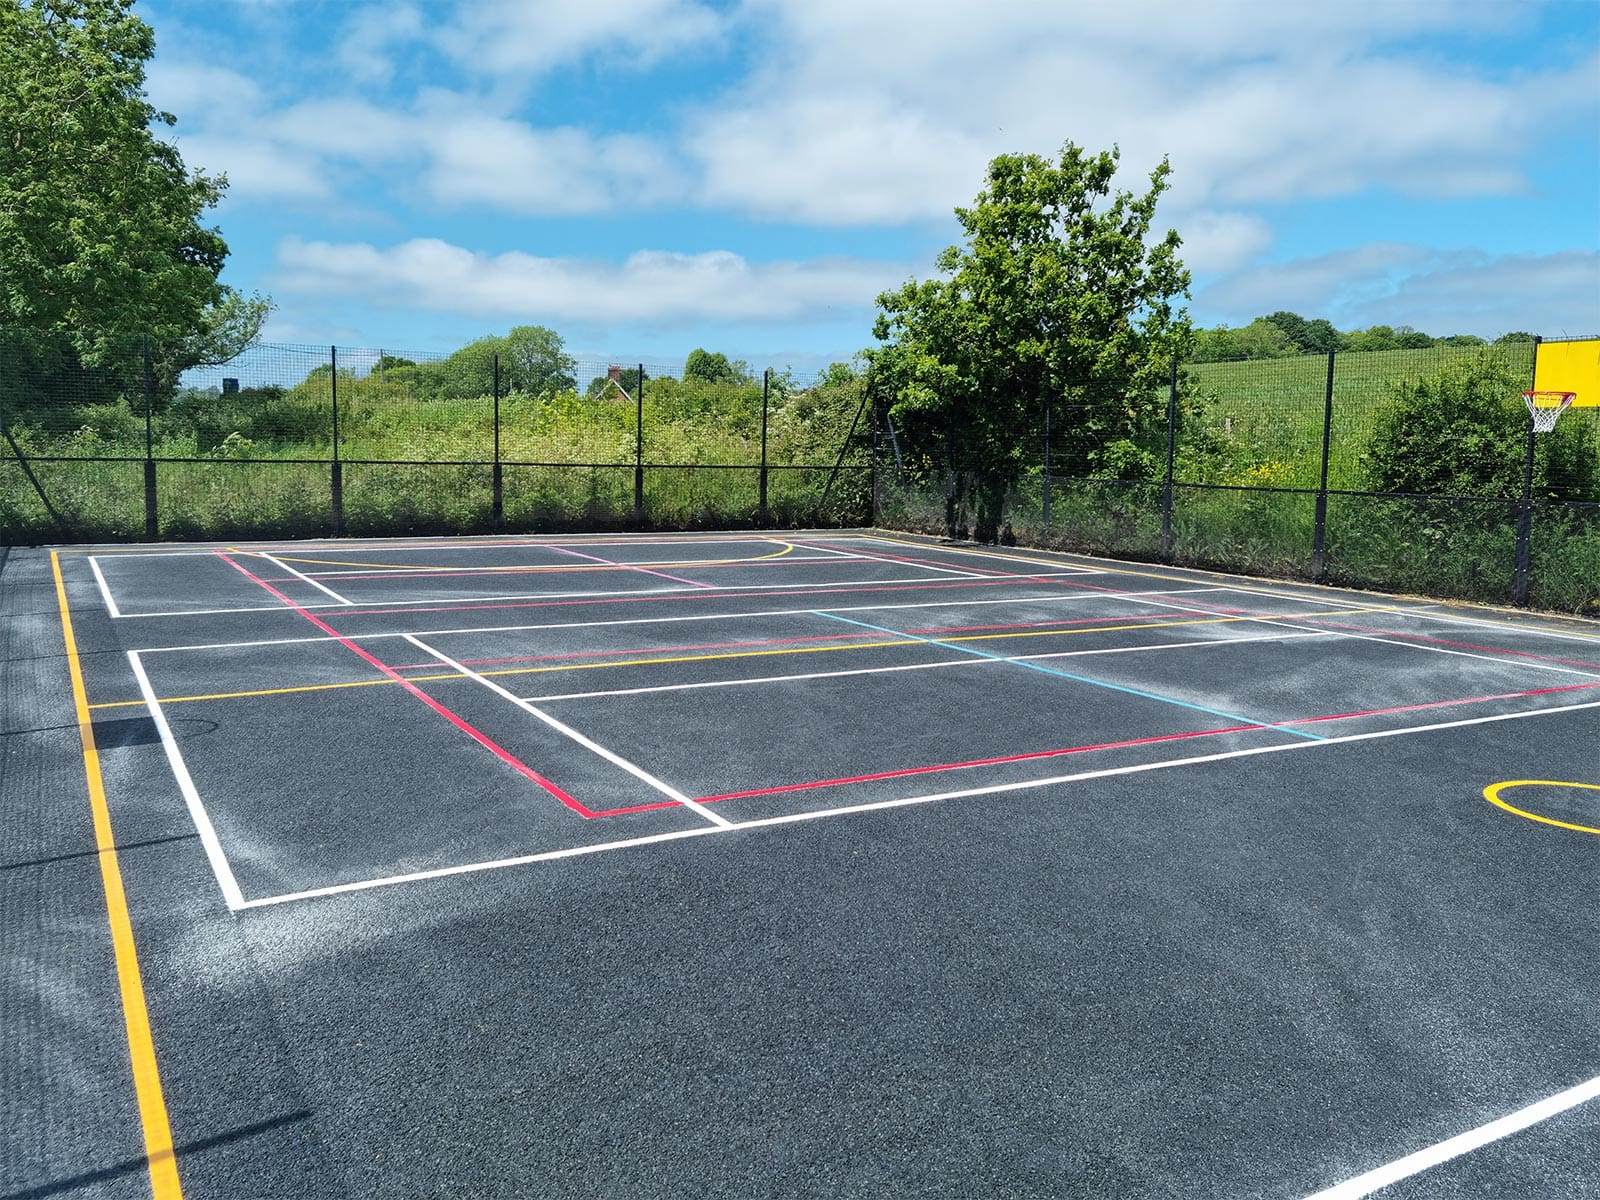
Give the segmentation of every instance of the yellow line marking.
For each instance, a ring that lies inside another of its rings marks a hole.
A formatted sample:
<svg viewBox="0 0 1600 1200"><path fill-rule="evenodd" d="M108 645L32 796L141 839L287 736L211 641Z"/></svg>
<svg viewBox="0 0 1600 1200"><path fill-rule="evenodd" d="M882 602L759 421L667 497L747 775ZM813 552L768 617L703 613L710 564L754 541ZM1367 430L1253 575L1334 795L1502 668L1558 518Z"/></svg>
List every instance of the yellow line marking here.
<svg viewBox="0 0 1600 1200"><path fill-rule="evenodd" d="M499 669L477 672L481 676L492 677L626 667L646 666L882 648L910 648L928 645L1034 637L1045 637L1268 620L1282 620L1376 611L1341 609L1327 613L1309 613L1278 617L1270 615L1227 616L1056 629L973 634L941 638L909 633L888 641L856 642L841 645L792 647L673 656L665 656ZM378 686L394 686L394 680L378 679L159 698L162 704L224 700ZM408 676L410 682L440 682L467 678L455 673ZM93 705L95 710L144 706L143 699Z"/></svg>
<svg viewBox="0 0 1600 1200"><path fill-rule="evenodd" d="M1492 785L1484 790L1484 795L1491 803L1512 814L1537 822L1573 831L1600 835L1600 828L1566 822L1521 809L1510 804L1500 797L1501 790L1531 786L1543 786L1582 789L1600 791L1600 785L1563 781L1539 780L1509 780Z"/></svg>
<svg viewBox="0 0 1600 1200"><path fill-rule="evenodd" d="M79 732L126 1029L129 1053L154 1200L181 1200L182 1194L168 1115L163 1095L127 902L116 851L104 786L58 552L52 552L51 558Z"/></svg>

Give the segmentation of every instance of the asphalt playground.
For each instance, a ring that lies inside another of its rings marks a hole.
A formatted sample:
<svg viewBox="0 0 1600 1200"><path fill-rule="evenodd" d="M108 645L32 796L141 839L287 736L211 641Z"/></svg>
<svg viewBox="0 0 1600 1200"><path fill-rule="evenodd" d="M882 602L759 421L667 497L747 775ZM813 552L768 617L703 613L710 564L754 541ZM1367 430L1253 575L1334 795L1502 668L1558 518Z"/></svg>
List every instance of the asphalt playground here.
<svg viewBox="0 0 1600 1200"><path fill-rule="evenodd" d="M1600 1192L1600 623L861 530L0 549L0 1198L536 1197L1575 1198Z"/></svg>

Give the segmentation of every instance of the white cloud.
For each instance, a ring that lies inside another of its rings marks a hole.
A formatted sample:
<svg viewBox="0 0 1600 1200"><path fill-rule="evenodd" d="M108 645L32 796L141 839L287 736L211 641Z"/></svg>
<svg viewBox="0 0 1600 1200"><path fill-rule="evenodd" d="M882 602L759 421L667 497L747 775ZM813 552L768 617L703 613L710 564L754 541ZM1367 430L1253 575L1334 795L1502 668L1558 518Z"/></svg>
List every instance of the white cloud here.
<svg viewBox="0 0 1600 1200"><path fill-rule="evenodd" d="M1201 210L1167 217L1182 237L1180 256L1185 266L1195 272L1220 272L1234 269L1254 259L1268 248L1272 240L1272 230L1262 218L1249 213Z"/></svg>
<svg viewBox="0 0 1600 1200"><path fill-rule="evenodd" d="M683 48L717 38L724 29L725 19L711 6L691 0L586 0L582 3L554 3L525 0L470 0L460 6L455 23L441 34L441 42L459 61L475 70L502 75L523 72L537 72L587 56L621 76Z"/></svg>
<svg viewBox="0 0 1600 1200"><path fill-rule="evenodd" d="M972 199L984 160L1006 150L1054 151L1067 138L1093 150L1120 143L1130 175L1141 175L1167 154L1175 166L1173 202L1186 208L1356 194L1373 186L1423 196L1501 194L1524 189L1524 148L1554 124L1595 110L1600 56L1569 69L1501 78L1433 55L1391 53L1395 38L1493 30L1511 24L1510 8L1463 0L1355 5L1149 3L1117 5L994 0L979 18L961 0L927 0L914 8L840 0L768 0L751 6L774 53L732 95L704 108L686 130L685 145L706 172L708 198L752 215L844 224L927 219Z"/></svg>
<svg viewBox="0 0 1600 1200"><path fill-rule="evenodd" d="M1287 309L1309 316L1325 316L1340 328L1363 328L1375 324L1407 324L1437 335L1465 332L1490 337L1516 329L1551 335L1600 332L1600 251L1576 250L1541 255L1523 254L1494 255L1480 250L1445 250L1405 244L1371 243L1354 249L1255 268L1198 291L1194 307L1204 323L1241 324L1265 312Z"/></svg>
<svg viewBox="0 0 1600 1200"><path fill-rule="evenodd" d="M365 83L388 83L394 72L393 52L395 47L417 40L423 35L424 25L421 11L413 4L375 4L359 10L346 24L337 52L339 63L357 79Z"/></svg>
<svg viewBox="0 0 1600 1200"><path fill-rule="evenodd" d="M854 259L754 263L725 250L692 255L642 250L621 263L533 256L519 251L488 256L432 238L415 239L383 250L366 243L307 242L291 237L278 245L276 286L284 293L351 297L377 305L437 310L468 315L599 322L677 322L705 319L740 321L798 321L839 307L868 310L878 292L894 286L911 274L906 265Z"/></svg>

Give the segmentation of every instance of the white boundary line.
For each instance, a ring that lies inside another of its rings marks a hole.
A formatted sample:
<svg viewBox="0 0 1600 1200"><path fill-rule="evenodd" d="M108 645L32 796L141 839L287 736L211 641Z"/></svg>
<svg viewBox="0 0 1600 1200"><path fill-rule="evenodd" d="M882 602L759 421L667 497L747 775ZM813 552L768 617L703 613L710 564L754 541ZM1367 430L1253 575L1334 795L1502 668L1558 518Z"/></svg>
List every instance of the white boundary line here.
<svg viewBox="0 0 1600 1200"><path fill-rule="evenodd" d="M414 631L420 637L578 629L738 620L813 614L815 605L798 608L741 612L737 611L570 622L558 622L476 627L462 627ZM1062 592L1030 596L891 604L875 604L831 607L830 612L872 612L1040 603L1058 603L1119 598L1110 594ZM219 650L302 644L340 640L326 635L292 638L143 648L142 654L203 650ZM348 641L366 641L404 638L404 632L363 633L343 634ZM1102 619L1112 621L1133 615L1125 613L1107 613ZM1196 617L1215 616L1224 620L1227 615L1194 610ZM1125 596L1174 594L1166 592L1128 593ZM261 611L281 611L278 607Z"/></svg>
<svg viewBox="0 0 1600 1200"><path fill-rule="evenodd" d="M562 859L692 837L743 831L848 815L902 808L960 799L1046 788L1063 784L1210 763L1274 753L1297 751L1580 711L1600 709L1600 700L1572 705L1471 718L1426 725L1330 737L1319 741L1297 740L1185 758L1084 771L1052 777L976 787L905 798L841 806L691 829L472 864L465 864L312 889L247 901L242 907L262 907L456 875Z"/></svg>
<svg viewBox="0 0 1600 1200"><path fill-rule="evenodd" d="M967 656L930 663L904 664L894 666L707 681L635 688L525 697L532 703L601 698L791 681L808 681L964 666L971 667L989 663L1011 663L1074 657L1215 647L1262 641L1282 641L1321 637L1319 633L1309 631L1301 634L1265 634L1258 637L1215 639L1187 642L1113 647L998 657Z"/></svg>
<svg viewBox="0 0 1600 1200"><path fill-rule="evenodd" d="M327 595L342 605L351 606L354 602L269 553L261 551L255 552L255 556L262 558Z"/></svg>
<svg viewBox="0 0 1600 1200"><path fill-rule="evenodd" d="M406 635L405 640L420 650L513 703L553 729L667 796L695 812L713 825L730 828L732 823L639 767L534 706L531 702L518 697L503 687L466 667L412 635Z"/></svg>
<svg viewBox="0 0 1600 1200"><path fill-rule="evenodd" d="M200 799L175 738L149 680L137 651L128 651L127 656L153 722L159 734L174 776L200 838L213 871L229 909L236 911L246 905L221 846L218 836Z"/></svg>
<svg viewBox="0 0 1600 1200"><path fill-rule="evenodd" d="M88 562L110 616L115 619L123 616L116 603L95 555L89 555Z"/></svg>
<svg viewBox="0 0 1600 1200"><path fill-rule="evenodd" d="M670 595L682 596L713 595L723 591L746 592L792 589L798 594L805 594L807 589L927 584L931 582L925 575L907 578L826 580L808 583L779 582L762 584L714 585L579 592L564 591L525 594L485 595L464 594L427 599L409 598L345 602L350 609L375 608L420 608L433 605L487 604L505 601L578 601L591 599L630 598ZM122 619L169 618L266 612L293 612L281 606L252 606L248 607L128 613L120 614ZM1001 584L1023 577L964 575L969 579ZM299 606L311 610L333 609L334 604L315 603ZM884 565L902 566L908 565L867 558L862 560ZM919 570L938 569L912 567Z"/></svg>
<svg viewBox="0 0 1600 1200"><path fill-rule="evenodd" d="M1600 1075L1477 1128L1448 1139L1339 1184L1308 1196L1305 1200L1357 1200L1392 1184L1527 1128L1600 1096Z"/></svg>

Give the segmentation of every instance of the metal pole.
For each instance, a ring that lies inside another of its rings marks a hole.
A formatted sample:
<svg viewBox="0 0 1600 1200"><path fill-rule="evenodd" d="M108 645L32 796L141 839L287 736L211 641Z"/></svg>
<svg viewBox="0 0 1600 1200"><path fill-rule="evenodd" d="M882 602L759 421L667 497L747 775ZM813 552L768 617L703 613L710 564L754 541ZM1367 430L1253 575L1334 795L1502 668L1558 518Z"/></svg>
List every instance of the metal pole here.
<svg viewBox="0 0 1600 1200"><path fill-rule="evenodd" d="M759 519L764 525L768 520L768 424L771 371L770 367L764 371L763 381L760 469L759 474Z"/></svg>
<svg viewBox="0 0 1600 1200"><path fill-rule="evenodd" d="M644 485L642 403L645 378L643 364L639 363L636 387L636 460L634 490L635 519L642 524L644 513Z"/></svg>
<svg viewBox="0 0 1600 1200"><path fill-rule="evenodd" d="M1519 606L1527 605L1531 572L1531 530L1533 474L1535 455L1535 438L1534 415L1530 410L1526 435L1523 488L1518 514L1516 537L1516 556L1513 586L1513 602ZM1537 335L1534 339L1532 376L1529 385L1531 390L1537 377L1537 359L1542 338Z"/></svg>
<svg viewBox="0 0 1600 1200"><path fill-rule="evenodd" d="M1053 407L1053 391L1046 395L1044 419L1042 519L1046 533L1050 527L1052 502L1051 479L1052 463L1051 442Z"/></svg>
<svg viewBox="0 0 1600 1200"><path fill-rule="evenodd" d="M143 467L145 498L145 538L153 541L158 535L158 506L156 466L153 457L153 414L151 368L148 334L142 334L141 338L142 356L142 382L145 413L145 429L146 453Z"/></svg>
<svg viewBox="0 0 1600 1200"><path fill-rule="evenodd" d="M1325 555L1328 481L1331 444L1331 431L1333 412L1336 351L1329 350L1326 377L1322 449L1319 486L1315 502L1313 555L1312 560L1312 576L1319 582L1325 578Z"/></svg>
<svg viewBox="0 0 1600 1200"><path fill-rule="evenodd" d="M493 359L493 452L492 487L492 516L493 528L498 531L503 528L503 476L501 458L501 388L500 359L497 352Z"/></svg>
<svg viewBox="0 0 1600 1200"><path fill-rule="evenodd" d="M1173 515L1177 400L1178 388L1178 358L1174 352L1169 374L1169 391L1167 409L1167 454L1162 506L1162 560L1170 563L1173 559L1175 550L1173 527Z"/></svg>
<svg viewBox="0 0 1600 1200"><path fill-rule="evenodd" d="M339 415L337 388L337 347L330 346L332 437L331 488L331 520L334 534L344 533L342 466L340 458Z"/></svg>

